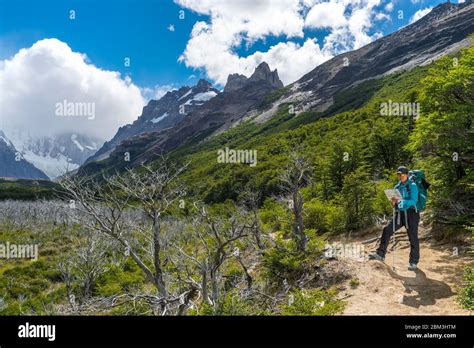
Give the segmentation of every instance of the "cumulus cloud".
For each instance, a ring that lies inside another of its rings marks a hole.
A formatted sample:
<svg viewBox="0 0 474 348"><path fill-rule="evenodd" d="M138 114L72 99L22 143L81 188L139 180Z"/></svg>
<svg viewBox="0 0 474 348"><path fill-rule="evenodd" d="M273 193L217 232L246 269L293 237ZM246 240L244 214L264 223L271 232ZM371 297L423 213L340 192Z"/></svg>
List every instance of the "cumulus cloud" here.
<svg viewBox="0 0 474 348"><path fill-rule="evenodd" d="M208 21L199 21L195 23L185 50L178 60L190 67L204 69L209 77L216 82L223 85L230 73L238 73L249 76L261 61L266 61L272 69L277 68L280 76L284 84L291 83L320 64L336 54L363 46L381 35L381 33L369 33L374 21L389 18L374 9L381 4L381 0L230 0L226 1L214 0L175 0L175 2L185 8L210 17ZM248 48L257 41L276 36L281 37L281 41L264 52L258 51L244 57L239 56L236 51L245 44ZM330 32L322 44L310 37L304 37L305 29L320 29L329 28ZM303 44L297 44L294 38L305 38Z"/></svg>
<svg viewBox="0 0 474 348"><path fill-rule="evenodd" d="M305 24L307 27L318 28L336 28L344 26L347 22L347 21L344 15L345 7L343 3L337 2L323 2L325 3L320 3L313 6L308 13L305 20Z"/></svg>
<svg viewBox="0 0 474 348"><path fill-rule="evenodd" d="M0 103L1 107L0 128L5 129L20 128L38 136L71 132L90 135L104 139L108 139L115 134L117 128L134 120L140 113L145 101L138 87L132 83L130 77L121 77L118 72L103 70L91 64L85 54L73 52L67 44L56 39L45 39L37 42L31 47L22 49L11 58L0 63ZM63 116L57 114L58 103L86 104L94 107L95 114L93 118L79 115Z"/></svg>
<svg viewBox="0 0 474 348"><path fill-rule="evenodd" d="M302 7L302 3L298 0L229 0L225 1L219 0L174 0L179 4L198 13L211 16L215 37L225 41L233 39L235 34L237 33L249 40L253 40L263 38L268 35L285 35L289 37L302 37L304 21L300 14Z"/></svg>
<svg viewBox="0 0 474 348"><path fill-rule="evenodd" d="M415 22L417 21L429 13L433 8L434 7L431 7L427 8L421 9L416 12L415 13L411 18L410 20L410 24Z"/></svg>

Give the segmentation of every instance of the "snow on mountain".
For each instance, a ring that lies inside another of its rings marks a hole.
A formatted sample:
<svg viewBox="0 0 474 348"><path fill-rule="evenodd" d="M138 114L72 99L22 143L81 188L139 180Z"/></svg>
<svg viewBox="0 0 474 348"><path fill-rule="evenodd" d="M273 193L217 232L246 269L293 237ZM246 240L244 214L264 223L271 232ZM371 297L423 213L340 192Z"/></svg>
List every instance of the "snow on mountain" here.
<svg viewBox="0 0 474 348"><path fill-rule="evenodd" d="M14 146L24 159L45 173L52 180L68 171L76 169L85 162L85 160L96 152L104 141L83 135L71 133L66 133L53 136L39 136L20 130L7 130L8 137Z"/></svg>
<svg viewBox="0 0 474 348"><path fill-rule="evenodd" d="M15 150L14 146L8 138L7 139L5 135L0 129L0 142L2 142L9 148L13 150Z"/></svg>
<svg viewBox="0 0 474 348"><path fill-rule="evenodd" d="M145 133L161 131L162 129L172 128L199 108L206 102L217 96L220 92L212 86L212 84L202 78L194 87L184 86L176 90L170 91L158 100L150 100L148 104L143 109L142 113L133 124L124 126L119 129L117 133L110 141L106 142L102 148L86 161L88 162L105 159L121 142L131 137Z"/></svg>
<svg viewBox="0 0 474 348"><path fill-rule="evenodd" d="M159 122L170 114L168 112L167 113L166 111L164 114L158 117L156 117L150 120L150 122L154 123L158 123Z"/></svg>
<svg viewBox="0 0 474 348"><path fill-rule="evenodd" d="M47 179L47 175L27 161L15 147L5 134L0 129L0 177L18 178L27 179Z"/></svg>

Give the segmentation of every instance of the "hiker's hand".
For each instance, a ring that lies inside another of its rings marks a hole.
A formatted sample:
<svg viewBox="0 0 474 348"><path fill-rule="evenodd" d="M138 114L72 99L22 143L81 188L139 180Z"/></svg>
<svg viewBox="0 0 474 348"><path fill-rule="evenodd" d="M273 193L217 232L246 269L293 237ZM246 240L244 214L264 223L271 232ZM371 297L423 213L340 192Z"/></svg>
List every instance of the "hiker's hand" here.
<svg viewBox="0 0 474 348"><path fill-rule="evenodd" d="M391 202L392 202L392 206L394 207L399 203L399 199L395 197L392 197Z"/></svg>

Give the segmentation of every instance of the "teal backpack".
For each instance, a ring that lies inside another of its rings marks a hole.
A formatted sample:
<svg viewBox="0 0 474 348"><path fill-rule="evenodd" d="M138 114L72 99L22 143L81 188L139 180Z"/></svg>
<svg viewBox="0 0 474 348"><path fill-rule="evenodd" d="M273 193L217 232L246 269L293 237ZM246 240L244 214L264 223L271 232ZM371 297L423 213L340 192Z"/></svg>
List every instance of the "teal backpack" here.
<svg viewBox="0 0 474 348"><path fill-rule="evenodd" d="M418 189L418 198L417 202L416 207L417 212L423 211L426 207L426 203L428 198L428 190L431 184L426 180L425 176L424 171L420 170L410 170L409 173L409 179L417 185ZM409 188L409 184L407 187Z"/></svg>

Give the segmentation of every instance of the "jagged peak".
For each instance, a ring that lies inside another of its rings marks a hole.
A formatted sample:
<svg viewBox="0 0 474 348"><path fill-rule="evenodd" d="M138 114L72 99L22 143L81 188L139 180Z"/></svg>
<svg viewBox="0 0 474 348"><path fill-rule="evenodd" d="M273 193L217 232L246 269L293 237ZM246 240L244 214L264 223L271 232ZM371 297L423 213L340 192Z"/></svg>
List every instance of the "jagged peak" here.
<svg viewBox="0 0 474 348"><path fill-rule="evenodd" d="M250 82L265 81L271 85L277 88L283 87L283 84L279 78L278 73L276 69L272 71L269 66L266 62L261 62L255 69L254 73L248 78L241 74L235 73L228 76L227 82L224 89L224 92L229 92L237 90L243 87Z"/></svg>
<svg viewBox="0 0 474 348"><path fill-rule="evenodd" d="M276 69L272 71L271 70L269 66L266 62L261 62L256 68L254 72L250 78L249 77L249 81L258 81L263 80L269 83L273 86L278 88L283 87L283 84L279 78L279 77L278 73Z"/></svg>
<svg viewBox="0 0 474 348"><path fill-rule="evenodd" d="M247 77L241 74L235 73L228 76L226 84L224 88L224 92L231 92L239 89L243 87L246 83L248 79Z"/></svg>
<svg viewBox="0 0 474 348"><path fill-rule="evenodd" d="M208 88L206 89L212 88L212 84L208 81L204 79L200 79L197 84L196 87L201 89Z"/></svg>
<svg viewBox="0 0 474 348"><path fill-rule="evenodd" d="M439 4L432 9L427 15L422 18L425 21L429 20L434 18L443 17L450 13L454 10L458 10L462 8L471 4L472 4L472 0L466 0L465 2L461 3L454 3L449 1Z"/></svg>
<svg viewBox="0 0 474 348"><path fill-rule="evenodd" d="M266 62L262 62L256 67L255 71L260 71L271 72L271 70L269 66Z"/></svg>

